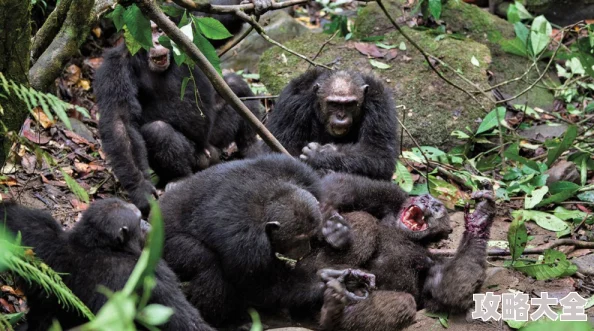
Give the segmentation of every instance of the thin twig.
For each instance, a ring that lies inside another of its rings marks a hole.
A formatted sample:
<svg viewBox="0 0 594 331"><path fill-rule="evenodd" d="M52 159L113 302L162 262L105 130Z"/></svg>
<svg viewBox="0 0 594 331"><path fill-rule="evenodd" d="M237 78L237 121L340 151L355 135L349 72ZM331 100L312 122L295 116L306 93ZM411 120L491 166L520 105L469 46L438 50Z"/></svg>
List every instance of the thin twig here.
<svg viewBox="0 0 594 331"><path fill-rule="evenodd" d="M522 255L528 255L543 254L546 250L555 248L561 246L573 246L576 248L594 249L594 242L577 240L573 239L560 239L552 242L542 247L538 248L528 248L523 251ZM434 255L441 256L452 256L456 254L457 250L455 249L433 249L429 251ZM487 256L510 256L511 254L510 249L487 249Z"/></svg>
<svg viewBox="0 0 594 331"><path fill-rule="evenodd" d="M207 1L199 2L195 2L191 0L173 0L173 2L182 7L194 11L215 14L233 14L238 11L249 13L253 12L255 8L254 3L235 5L212 5ZM267 8L262 12L257 14L261 15L267 11L280 9L293 6L307 3L308 0L287 0L289 1L277 2L273 2L271 6Z"/></svg>
<svg viewBox="0 0 594 331"><path fill-rule="evenodd" d="M286 149L281 144L235 94L204 55L200 51L188 37L166 16L153 0L135 0L144 15L157 24L157 26L187 54L197 65L219 94L230 105L247 121L252 125L263 140L274 150L285 154L290 155Z"/></svg>
<svg viewBox="0 0 594 331"><path fill-rule="evenodd" d="M240 10L235 10L234 14L252 26L265 40L298 57L306 61L311 65L318 67L322 67L329 70L332 70L332 68L322 64L317 63L311 60L307 57L296 52L290 49L278 42L269 37L265 31L251 16Z"/></svg>
<svg viewBox="0 0 594 331"><path fill-rule="evenodd" d="M340 30L340 28L333 33L331 37L324 42L316 54L312 59L314 62L321 53L325 46L337 35ZM310 66L311 68L311 65Z"/></svg>
<svg viewBox="0 0 594 331"><path fill-rule="evenodd" d="M232 42L227 44L220 48L217 54L219 58L221 57L238 44L244 39L254 30L253 26L250 26L240 37L233 39L233 41Z"/></svg>
<svg viewBox="0 0 594 331"><path fill-rule="evenodd" d="M263 95L261 96L255 96L241 97L238 99L243 100L258 100L275 99L279 97L279 95Z"/></svg>
<svg viewBox="0 0 594 331"><path fill-rule="evenodd" d="M430 163L429 159L426 155L422 149L420 145L412 135L402 121L396 116L396 118L404 131L405 131L410 138L417 147L424 158L426 163L425 162L426 168L426 181L427 189L429 192L429 173Z"/></svg>

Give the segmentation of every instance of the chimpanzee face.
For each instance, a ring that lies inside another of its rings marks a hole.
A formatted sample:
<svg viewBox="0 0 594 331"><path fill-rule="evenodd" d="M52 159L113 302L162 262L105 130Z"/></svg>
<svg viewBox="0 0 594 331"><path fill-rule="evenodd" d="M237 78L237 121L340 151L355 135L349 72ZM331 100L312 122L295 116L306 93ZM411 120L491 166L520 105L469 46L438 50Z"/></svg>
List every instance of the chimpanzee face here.
<svg viewBox="0 0 594 331"><path fill-rule="evenodd" d="M149 50L148 55L148 59L149 69L154 72L163 72L169 68L170 64L170 55L169 57L170 50L160 44L159 39L163 34L163 31L153 22L151 22L152 34L153 47Z"/></svg>
<svg viewBox="0 0 594 331"><path fill-rule="evenodd" d="M328 133L335 137L341 137L347 135L350 131L353 124L359 120L362 114L362 107L368 85L366 85L362 79L353 78L353 76L345 72L337 72L320 82L316 83L315 88L317 92L321 119L324 123Z"/></svg>
<svg viewBox="0 0 594 331"><path fill-rule="evenodd" d="M404 203L398 216L397 215L396 226L406 233L409 238L425 242L434 242L448 237L452 230L448 213L442 202L428 194L410 198Z"/></svg>

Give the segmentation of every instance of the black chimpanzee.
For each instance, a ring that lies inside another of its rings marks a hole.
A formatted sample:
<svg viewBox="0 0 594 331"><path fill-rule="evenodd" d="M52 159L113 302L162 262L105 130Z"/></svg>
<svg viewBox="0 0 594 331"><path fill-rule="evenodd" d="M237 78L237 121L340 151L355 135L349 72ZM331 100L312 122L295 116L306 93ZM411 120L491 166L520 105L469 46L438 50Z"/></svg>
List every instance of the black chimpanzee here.
<svg viewBox="0 0 594 331"><path fill-rule="evenodd" d="M34 253L54 270L62 274L63 281L72 291L93 313L97 313L107 300L105 295L97 291L100 285L112 291L117 291L122 289L139 259L144 242L146 233L150 227L146 221L142 220L140 211L133 205L117 199L107 199L92 203L72 230L64 231L59 223L55 221L49 213L39 210L26 208L10 202L0 202L0 232L5 231L5 227L14 234L20 232L22 236L22 244L33 248ZM160 261L155 272L156 284L152 291L149 303L161 304L173 308L174 313L163 330L215 331L202 320L200 313L186 299L181 292L177 278L165 263ZM71 329L87 321L75 311L62 308L58 298L48 294L38 286L25 285L29 308L27 316L28 331L48 330L55 318L64 329Z"/></svg>
<svg viewBox="0 0 594 331"><path fill-rule="evenodd" d="M105 53L103 63L96 73L94 87L100 112L99 127L103 148L116 175L132 201L145 215L149 212L148 197L157 193L148 175L149 165L160 178L159 187L173 180L187 176L218 161L219 150L235 142L241 156L256 139L255 130L236 113L215 91L211 84L197 66L190 72L188 67L173 65L171 51L160 44L158 38L164 34L152 23L153 48L147 51L142 50L132 57L123 43ZM224 78L236 94L241 97L253 95L248 85L236 75L228 75ZM246 106L258 117L261 110L259 101L245 101ZM183 100L179 96L184 77L193 77L185 90ZM267 0L253 0L257 5Z"/></svg>
<svg viewBox="0 0 594 331"><path fill-rule="evenodd" d="M397 138L397 113L389 90L379 79L358 72L342 71L333 72L322 69L313 69L293 80L289 84L281 93L274 109L268 116L267 127L271 132L293 156L298 156L309 165L324 172L329 170L352 173L376 179L390 180L393 174L398 153Z"/></svg>

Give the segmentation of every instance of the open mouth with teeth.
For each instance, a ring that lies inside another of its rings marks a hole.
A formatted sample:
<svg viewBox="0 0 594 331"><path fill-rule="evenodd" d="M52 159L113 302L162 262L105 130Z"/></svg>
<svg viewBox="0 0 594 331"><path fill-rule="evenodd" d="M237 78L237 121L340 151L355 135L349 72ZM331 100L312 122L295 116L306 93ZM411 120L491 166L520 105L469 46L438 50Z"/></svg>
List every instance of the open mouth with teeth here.
<svg viewBox="0 0 594 331"><path fill-rule="evenodd" d="M154 56L150 58L151 62L158 66L163 66L167 65L168 61L168 55L166 54L164 55L158 56Z"/></svg>
<svg viewBox="0 0 594 331"><path fill-rule="evenodd" d="M422 209L416 205L411 205L402 213L401 218L401 222L408 228L412 231L422 231L426 230L428 226L426 222L425 223L424 213Z"/></svg>

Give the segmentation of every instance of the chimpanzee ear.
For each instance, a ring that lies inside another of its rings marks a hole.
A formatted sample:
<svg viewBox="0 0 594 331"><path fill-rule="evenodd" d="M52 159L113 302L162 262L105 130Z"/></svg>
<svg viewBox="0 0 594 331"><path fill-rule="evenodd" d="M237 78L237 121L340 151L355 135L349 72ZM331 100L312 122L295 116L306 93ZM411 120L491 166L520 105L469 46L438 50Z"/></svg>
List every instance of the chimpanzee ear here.
<svg viewBox="0 0 594 331"><path fill-rule="evenodd" d="M118 239L122 245L128 242L129 240L129 230L127 226L124 226L119 229L119 234Z"/></svg>
<svg viewBox="0 0 594 331"><path fill-rule="evenodd" d="M319 90L320 86L320 85L319 83L315 83L313 86L313 91L316 92Z"/></svg>
<svg viewBox="0 0 594 331"><path fill-rule="evenodd" d="M281 225L278 221L274 221L272 222L267 222L265 226L265 230L267 234L271 234L273 231L278 230L281 226Z"/></svg>
<svg viewBox="0 0 594 331"><path fill-rule="evenodd" d="M362 85L361 88L364 94L366 94L369 86L368 84L364 84L366 85Z"/></svg>

